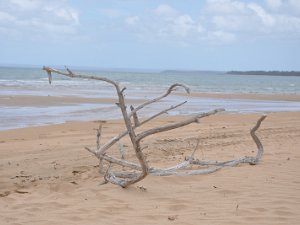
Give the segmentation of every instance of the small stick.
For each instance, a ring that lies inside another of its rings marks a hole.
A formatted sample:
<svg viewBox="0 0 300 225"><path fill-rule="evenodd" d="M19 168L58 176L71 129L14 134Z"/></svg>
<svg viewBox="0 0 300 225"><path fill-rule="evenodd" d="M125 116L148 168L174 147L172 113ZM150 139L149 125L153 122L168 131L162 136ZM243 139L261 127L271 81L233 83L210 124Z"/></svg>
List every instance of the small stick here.
<svg viewBox="0 0 300 225"><path fill-rule="evenodd" d="M121 157L121 159L124 160L125 158L125 153L124 146L119 140L118 145L119 149L118 147Z"/></svg>
<svg viewBox="0 0 300 225"><path fill-rule="evenodd" d="M102 124L100 124L98 129L97 130L97 135L96 142L97 150L101 149L100 148L100 144L102 129Z"/></svg>
<svg viewBox="0 0 300 225"><path fill-rule="evenodd" d="M133 113L132 116L133 114L134 126L137 127L140 125L140 124L137 114L134 110L134 108L132 105L130 106L131 112L133 112Z"/></svg>
<svg viewBox="0 0 300 225"><path fill-rule="evenodd" d="M194 156L195 153L198 148L200 141L200 137L198 137L196 145L190 157L191 159L195 157Z"/></svg>

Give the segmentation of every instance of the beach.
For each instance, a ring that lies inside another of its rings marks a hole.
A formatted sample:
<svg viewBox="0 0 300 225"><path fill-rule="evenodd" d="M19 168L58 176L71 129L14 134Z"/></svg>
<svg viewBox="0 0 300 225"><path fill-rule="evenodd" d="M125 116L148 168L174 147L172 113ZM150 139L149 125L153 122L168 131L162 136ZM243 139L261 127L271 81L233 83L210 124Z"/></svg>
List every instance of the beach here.
<svg viewBox="0 0 300 225"><path fill-rule="evenodd" d="M0 225L300 225L300 0L245 0L163 1L84 1L0 0Z"/></svg>
<svg viewBox="0 0 300 225"><path fill-rule="evenodd" d="M101 185L103 178L98 172L98 159L83 148L85 147L96 148L96 130L101 122L103 126L102 144L117 135L125 127L121 119L78 121L68 121L63 123L0 131L0 200L1 224L229 224L298 224L300 217L300 177L299 173L300 145L300 111L296 112L270 112L257 133L263 143L265 152L259 164L253 166L246 164L235 167L228 167L209 175L157 177L148 175L144 180L125 189L111 184ZM245 155L254 156L257 148L248 133L262 113L230 113L226 112L202 119L199 124L195 124L147 138L143 144L149 147L144 150L150 165L163 168L180 162L190 155L195 145L195 140L200 137L200 144L195 156L200 159L217 160L234 159ZM22 104L57 104L56 98L34 98L23 96L10 103L15 106ZM188 118L188 115L169 115L155 120L138 131ZM124 142L127 160L136 160L129 141L125 138ZM69 102L82 102L80 98L73 97L58 101L62 104ZM286 100L287 96L279 97L273 96L273 100ZM115 99L103 99L108 103L112 103ZM92 104L94 99L84 99ZM115 153L117 147L113 146L111 151ZM238 99L247 98L241 94ZM141 103L132 101L132 105ZM294 96L291 102L296 101Z"/></svg>

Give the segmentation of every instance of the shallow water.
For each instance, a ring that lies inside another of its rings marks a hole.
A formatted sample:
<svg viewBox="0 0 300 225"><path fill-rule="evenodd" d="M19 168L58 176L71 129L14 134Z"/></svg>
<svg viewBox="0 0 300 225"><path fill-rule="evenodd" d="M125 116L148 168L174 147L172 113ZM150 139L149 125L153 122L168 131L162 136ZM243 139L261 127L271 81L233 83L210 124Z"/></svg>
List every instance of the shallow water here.
<svg viewBox="0 0 300 225"><path fill-rule="evenodd" d="M188 85L192 91L227 93L247 93L270 94L300 94L300 77L251 76L225 75L220 73L196 74L173 74L151 73L108 72L94 71L80 71L83 73L101 75L120 82L122 86L126 86L126 97L132 99L149 99L161 94L173 83L183 83ZM0 68L0 95L4 96L19 95L44 96L74 96L94 98L109 98L116 97L114 90L111 86L105 83L91 80L69 79L62 76L54 75L52 85L49 85L46 73L40 69L4 68ZM45 107L37 107L33 105L30 107L14 107L3 105L1 107L0 115L1 125L0 130L47 124L53 124L62 123L66 121L91 120L100 120L121 118L121 113L116 105L106 104L69 104L67 105L61 105ZM172 115L182 115L208 111L217 108L225 108L227 112L241 113L252 112L257 112L300 111L300 102L278 101L270 101L204 98L179 96L170 96L161 103L154 104L149 108L140 112L141 117L148 116L160 111L165 108L183 101L188 100L187 104L169 113Z"/></svg>

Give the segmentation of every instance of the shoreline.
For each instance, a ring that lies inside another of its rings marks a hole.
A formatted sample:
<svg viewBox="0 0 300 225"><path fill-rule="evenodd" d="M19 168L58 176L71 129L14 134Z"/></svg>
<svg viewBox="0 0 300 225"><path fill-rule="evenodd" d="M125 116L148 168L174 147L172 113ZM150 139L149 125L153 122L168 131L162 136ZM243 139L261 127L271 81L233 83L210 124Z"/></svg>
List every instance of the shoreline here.
<svg viewBox="0 0 300 225"><path fill-rule="evenodd" d="M60 124L69 121L82 121L105 120L120 119L122 116L116 104L117 99L105 97L99 98L89 98L73 96L42 96L20 95L0 95L0 102L2 122L0 130L6 130L18 128L51 124ZM190 93L192 94L175 93L164 99L159 103L154 104L139 113L140 118L155 114L169 106L174 105L187 100L188 102L181 107L170 112L170 115L187 115L211 110L215 108L225 108L227 113L251 113L256 112L260 113L277 112L285 112L300 111L300 95L271 95L249 94L197 93ZM154 97L153 92L152 95L130 99L126 99L128 105L136 106ZM160 93L155 96L160 96Z"/></svg>
<svg viewBox="0 0 300 225"><path fill-rule="evenodd" d="M77 104L82 103L101 103L114 104L118 97L112 98L113 97L107 98L108 97L103 98L93 97L94 98L75 96L47 96L25 95L0 95L0 105L17 106L21 106L36 105L40 106L49 105ZM300 101L300 95L282 94L255 94L233 93L219 93L193 92L189 94L182 93L178 93L174 92L171 96L179 96L207 98L224 99L230 99L241 100L245 99L258 100L283 101ZM146 100L141 98L139 99L129 98L128 100L129 104L136 104L141 103ZM156 94L159 95L163 93L163 92Z"/></svg>
<svg viewBox="0 0 300 225"><path fill-rule="evenodd" d="M242 100L244 99L257 100L261 100L280 101L293 101L300 102L300 95L284 94L266 94L252 93L254 94L246 93L211 93L197 92L193 92L192 91L191 96L198 97L212 98L227 99L238 99ZM177 95L181 95L183 94L179 94Z"/></svg>
<svg viewBox="0 0 300 225"><path fill-rule="evenodd" d="M95 104L93 103L110 104L115 104L117 100L117 97L94 98L75 96L47 96L25 95L0 95L0 106L47 106L64 105L77 104L88 103ZM211 93L197 92L193 92L189 94L181 93L174 93L170 95L170 97L179 96L191 97L204 98L223 99L240 100L247 100L270 101L291 101L300 102L300 95L280 94L247 94L239 93L241 94L233 93ZM126 99L128 104L140 104L148 99L140 97L139 99L131 98ZM164 92L156 94L158 96Z"/></svg>

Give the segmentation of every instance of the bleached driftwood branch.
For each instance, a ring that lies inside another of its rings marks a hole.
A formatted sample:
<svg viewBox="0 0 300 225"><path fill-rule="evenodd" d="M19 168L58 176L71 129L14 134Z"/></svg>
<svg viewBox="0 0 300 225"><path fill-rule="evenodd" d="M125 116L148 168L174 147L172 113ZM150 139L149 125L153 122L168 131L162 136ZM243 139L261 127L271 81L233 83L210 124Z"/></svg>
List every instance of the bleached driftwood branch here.
<svg viewBox="0 0 300 225"><path fill-rule="evenodd" d="M257 153L255 157L246 156L236 159L221 162L217 161L211 161L195 159L194 155L198 148L200 141L198 140L195 148L190 156L186 157L184 161L172 167L162 169L158 168L150 167L147 162L143 150L144 149L141 145L141 141L147 137L154 134L164 132L186 126L192 123L198 123L201 118L207 117L223 111L225 109L217 109L204 113L197 114L189 118L175 123L149 129L140 133L136 133L135 129L165 113L181 106L187 102L183 102L163 110L141 121L138 115L138 111L149 105L159 101L168 96L179 87L183 88L187 93L191 93L189 89L186 85L176 83L170 86L165 93L160 96L145 102L140 105L135 107L131 106L128 113L124 95L125 87L121 89L120 85L116 82L107 78L95 76L91 76L76 74L66 67L66 71L62 71L43 66L43 69L47 72L50 85L52 81L52 72L73 78L82 78L102 81L110 84L115 88L118 98L118 105L121 111L126 128L127 129L101 146L100 141L102 133L102 127L97 128L96 147L95 151L87 147L85 148L99 159L99 172L104 175L105 183L109 182L120 186L124 188L143 179L149 174L157 176L180 175L191 175L212 173L225 167L234 166L243 163L248 163L252 165L257 164L263 155L263 147L259 139L255 133L260 126L262 121L266 118L266 115L261 116L250 132L251 137L257 146ZM120 140L129 135L136 157L140 163L138 164L125 160L123 147ZM118 142L121 158L117 158L107 154L107 150ZM112 171L112 165L118 165L129 169L129 171ZM198 165L199 169L189 169L193 165ZM105 169L103 165L104 160L109 166Z"/></svg>

